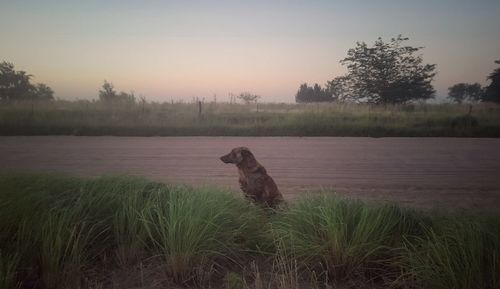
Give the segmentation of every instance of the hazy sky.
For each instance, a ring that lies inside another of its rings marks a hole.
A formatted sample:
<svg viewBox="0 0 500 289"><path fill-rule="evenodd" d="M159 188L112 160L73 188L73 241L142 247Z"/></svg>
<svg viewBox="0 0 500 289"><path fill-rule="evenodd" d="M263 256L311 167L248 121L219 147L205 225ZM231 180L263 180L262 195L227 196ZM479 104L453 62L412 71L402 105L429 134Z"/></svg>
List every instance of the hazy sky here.
<svg viewBox="0 0 500 289"><path fill-rule="evenodd" d="M458 82L475 82L486 83L486 77L496 66L493 61L500 58L500 0L434 0L408 1L404 0L356 1L111 1L46 1L0 0L0 61L13 62L18 70L24 70L34 75L34 81L46 83L54 89L57 97L69 99L96 98L98 89L105 79L113 83L118 90L129 91L144 95L150 100L191 99L195 96L212 99L214 92L219 100L227 99L228 92L238 93L248 91L261 95L263 101L292 101L299 86L303 82L324 84L328 80L345 73L345 69L338 63L358 40L372 44L379 35L387 40L400 34L409 37L411 45L424 46L424 62L437 64L437 75L434 84L440 96L446 95L448 86Z"/></svg>

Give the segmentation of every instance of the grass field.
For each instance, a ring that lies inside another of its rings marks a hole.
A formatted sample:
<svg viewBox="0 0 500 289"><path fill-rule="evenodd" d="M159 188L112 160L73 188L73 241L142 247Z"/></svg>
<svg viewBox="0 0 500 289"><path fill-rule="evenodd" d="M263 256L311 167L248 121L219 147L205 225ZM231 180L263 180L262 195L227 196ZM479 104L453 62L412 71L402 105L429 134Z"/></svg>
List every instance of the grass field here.
<svg viewBox="0 0 500 289"><path fill-rule="evenodd" d="M116 104L112 105L94 101L71 101L59 101L35 103L0 103L0 135L106 135L129 136L372 136L376 137L389 136L419 136L478 137L500 137L500 106L489 104L475 104L469 116L469 105L433 104L420 104L400 106L379 106L360 104L321 103L313 104L254 104L204 103L200 115L197 104L189 103L160 103Z"/></svg>
<svg viewBox="0 0 500 289"><path fill-rule="evenodd" d="M248 203L237 194L213 188L194 188L156 183L143 179L124 177L105 177L86 179L54 175L1 173L0 179L0 289L23 288L211 288L244 289L252 288L500 288L500 219L495 216L465 214L461 212L443 213L405 209L392 204L366 203L361 201L337 198L332 194L302 198L277 211L268 211Z"/></svg>

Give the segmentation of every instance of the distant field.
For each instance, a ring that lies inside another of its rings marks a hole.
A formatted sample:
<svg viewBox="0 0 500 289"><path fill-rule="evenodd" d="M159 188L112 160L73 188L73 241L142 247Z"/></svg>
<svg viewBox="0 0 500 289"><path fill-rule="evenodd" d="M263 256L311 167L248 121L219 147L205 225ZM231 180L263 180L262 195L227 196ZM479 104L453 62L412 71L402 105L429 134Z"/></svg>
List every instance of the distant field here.
<svg viewBox="0 0 500 289"><path fill-rule="evenodd" d="M426 288L497 289L500 284L500 220L497 215L434 212L405 209L390 203L364 202L327 195L304 197L290 202L287 208L271 211L250 204L237 194L214 188L197 189L152 182L145 179L125 177L104 177L89 179L53 175L13 174L0 173L0 289L26 288L79 289L116 288L154 289L159 288L283 289L302 288Z"/></svg>
<svg viewBox="0 0 500 289"><path fill-rule="evenodd" d="M141 103L129 105L106 105L100 102L82 101L56 101L48 103L0 103L0 135L105 135L128 136L371 136L375 137L396 136L500 137L500 106L480 104L474 105L469 116L469 105L433 104L423 104L399 106L377 106L362 104L344 104L328 103L306 104L252 104L204 103L200 115L197 104L187 103Z"/></svg>

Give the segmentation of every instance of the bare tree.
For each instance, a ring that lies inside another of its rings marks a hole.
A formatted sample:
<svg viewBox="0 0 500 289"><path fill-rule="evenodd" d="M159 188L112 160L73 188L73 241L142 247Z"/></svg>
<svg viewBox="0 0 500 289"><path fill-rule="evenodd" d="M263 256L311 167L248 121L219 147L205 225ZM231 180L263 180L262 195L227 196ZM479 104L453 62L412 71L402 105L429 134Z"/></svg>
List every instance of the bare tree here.
<svg viewBox="0 0 500 289"><path fill-rule="evenodd" d="M261 96L247 92L244 92L237 96L238 98L238 99L242 100L245 104L249 104L253 102L257 102L258 100Z"/></svg>

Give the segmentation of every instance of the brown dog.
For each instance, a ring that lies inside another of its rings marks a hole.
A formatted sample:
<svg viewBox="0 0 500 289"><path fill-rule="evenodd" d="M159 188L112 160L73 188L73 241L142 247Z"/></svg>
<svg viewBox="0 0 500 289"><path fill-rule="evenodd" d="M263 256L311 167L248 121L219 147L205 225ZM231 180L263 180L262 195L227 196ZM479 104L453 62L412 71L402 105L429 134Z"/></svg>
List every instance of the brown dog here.
<svg viewBox="0 0 500 289"><path fill-rule="evenodd" d="M283 202L283 197L274 181L267 173L265 168L257 162L254 156L247 147L236 147L229 154L225 155L220 158L224 163L235 163L238 169L240 186L246 197L258 204L275 208L279 204Z"/></svg>

